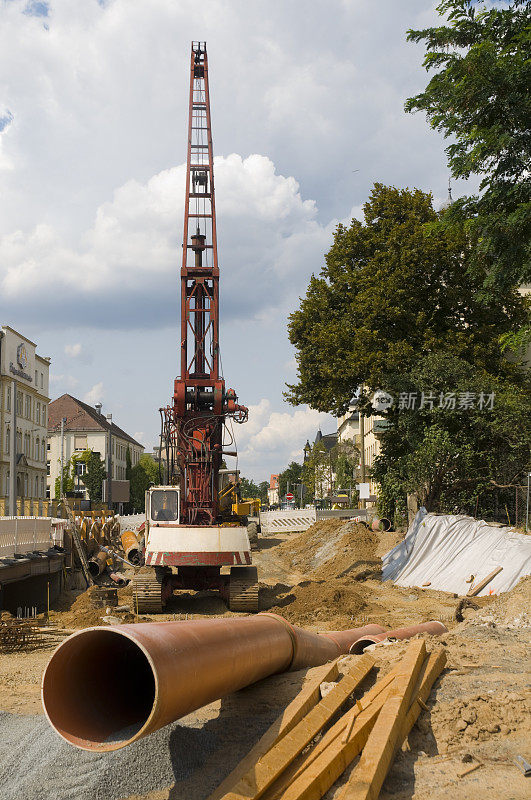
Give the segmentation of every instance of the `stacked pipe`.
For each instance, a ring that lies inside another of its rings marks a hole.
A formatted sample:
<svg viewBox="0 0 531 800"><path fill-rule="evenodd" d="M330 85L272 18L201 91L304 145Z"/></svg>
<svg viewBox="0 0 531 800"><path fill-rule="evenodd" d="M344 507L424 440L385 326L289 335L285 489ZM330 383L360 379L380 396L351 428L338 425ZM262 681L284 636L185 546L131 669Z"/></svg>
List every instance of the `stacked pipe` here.
<svg viewBox="0 0 531 800"><path fill-rule="evenodd" d="M347 631L316 634L294 626L275 614L265 613L250 617L145 623L85 629L74 634L58 646L45 671L42 684L43 707L50 723L65 740L81 749L104 752L121 748L205 705L275 673L317 666L349 652L353 644L361 638L386 633L380 625L371 625ZM104 669L105 681L100 680Z"/></svg>
<svg viewBox="0 0 531 800"><path fill-rule="evenodd" d="M141 566L143 562L142 550L137 537L133 531L127 530L121 535L121 541L127 561L136 566Z"/></svg>

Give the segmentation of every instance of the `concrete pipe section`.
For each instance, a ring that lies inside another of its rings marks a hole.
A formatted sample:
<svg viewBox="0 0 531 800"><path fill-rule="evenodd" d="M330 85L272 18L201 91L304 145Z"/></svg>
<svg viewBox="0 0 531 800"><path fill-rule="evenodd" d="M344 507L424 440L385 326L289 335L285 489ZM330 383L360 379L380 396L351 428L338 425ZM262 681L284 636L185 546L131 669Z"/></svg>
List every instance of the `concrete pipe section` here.
<svg viewBox="0 0 531 800"><path fill-rule="evenodd" d="M444 624L438 621L430 621L411 626L392 630L377 634L368 633L364 635L351 645L349 652L352 654L361 654L367 646L389 640L402 640L411 638L420 633L428 633L432 635L440 635L449 631Z"/></svg>
<svg viewBox="0 0 531 800"><path fill-rule="evenodd" d="M295 627L278 615L263 613L252 617L130 624L86 629L73 634L56 649L44 673L42 683L42 701L47 718L54 729L68 742L84 750L104 752L119 749L207 704L275 673L320 665L348 652L354 642L365 635L375 635L385 632L381 626L373 625L348 631L318 634Z"/></svg>

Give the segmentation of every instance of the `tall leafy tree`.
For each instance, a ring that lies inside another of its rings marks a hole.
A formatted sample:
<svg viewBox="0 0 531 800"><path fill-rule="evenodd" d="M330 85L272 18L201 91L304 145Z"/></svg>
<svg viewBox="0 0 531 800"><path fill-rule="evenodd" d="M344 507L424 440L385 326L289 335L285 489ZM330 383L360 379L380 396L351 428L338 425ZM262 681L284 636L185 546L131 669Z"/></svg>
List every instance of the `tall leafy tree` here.
<svg viewBox="0 0 531 800"><path fill-rule="evenodd" d="M281 498L284 498L288 489L288 485L296 500L298 503L300 496L300 484L302 480L302 465L294 461L292 461L279 475L279 493Z"/></svg>
<svg viewBox="0 0 531 800"><path fill-rule="evenodd" d="M426 44L424 64L427 71L436 71L424 91L406 101L406 111L424 111L432 127L451 140L446 150L449 166L454 177L467 178L473 174L481 176L480 195L458 200L449 208L444 220L445 225L464 224L474 245L470 253L469 266L482 280L485 296L502 288L531 281L530 249L531 233L531 92L531 14L528 0L514 0L506 5L468 0L444 0L438 4L438 12L445 17L446 24L421 30L409 30L408 39Z"/></svg>
<svg viewBox="0 0 531 800"><path fill-rule="evenodd" d="M145 493L151 484L159 484L159 475L158 464L152 457L147 454L143 454L136 465L130 469L130 505L134 511L139 513L145 511Z"/></svg>
<svg viewBox="0 0 531 800"><path fill-rule="evenodd" d="M91 450L87 450L82 454L81 458L86 464L86 473L82 476L82 480L87 489L90 499L94 501L101 501L102 497L102 485L107 473L104 462L98 453Z"/></svg>
<svg viewBox="0 0 531 800"><path fill-rule="evenodd" d="M339 224L319 278L313 275L299 309L290 316L289 336L296 349L299 383L288 386L287 399L293 404L307 403L318 410L339 414L344 413L358 387L391 389L400 377L431 352L444 351L493 373L518 375L518 371L504 358L499 345L499 335L516 329L525 316L523 300L515 288L508 286L487 299L478 297L485 278L484 271L473 275L467 270L472 245L465 231L457 225L434 231L432 226L440 217L433 209L431 196L419 190L399 189L376 183L364 208L364 222L353 219L349 228Z"/></svg>
<svg viewBox="0 0 531 800"><path fill-rule="evenodd" d="M381 486L380 501L381 511L388 514L404 510L408 493L416 493L420 502L430 510L449 512L457 508L473 513L475 504L481 499L481 507L491 504L495 492L524 484L529 462L529 443L531 439L531 396L528 385L519 385L475 367L462 359L442 352L429 355L399 380L394 404L387 415L392 424L382 439L382 452L376 461L374 476Z"/></svg>

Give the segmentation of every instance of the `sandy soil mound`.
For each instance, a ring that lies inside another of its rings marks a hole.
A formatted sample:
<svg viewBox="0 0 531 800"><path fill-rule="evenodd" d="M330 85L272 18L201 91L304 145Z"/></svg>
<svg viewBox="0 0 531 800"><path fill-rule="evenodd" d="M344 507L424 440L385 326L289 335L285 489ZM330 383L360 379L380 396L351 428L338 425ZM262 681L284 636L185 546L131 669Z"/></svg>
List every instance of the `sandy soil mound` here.
<svg viewBox="0 0 531 800"><path fill-rule="evenodd" d="M305 581L295 587L279 601L277 605L270 608L273 613L277 613L294 623L304 626L326 625L327 628L338 626L347 628L358 617L365 607L365 601L357 587L350 579L342 578L332 582L320 581Z"/></svg>
<svg viewBox="0 0 531 800"><path fill-rule="evenodd" d="M496 599L488 605L488 610L484 609L474 615L467 615L466 619L471 619L476 623L481 622L488 624L500 625L510 629L527 628L531 627L530 605L531 595L531 576L525 576L511 591L503 593Z"/></svg>
<svg viewBox="0 0 531 800"><path fill-rule="evenodd" d="M278 548L279 553L291 567L313 576L323 579L347 576L352 579L363 578L370 576L375 577L380 574L381 563L376 554L378 546L378 535L361 523L351 522L346 523L342 520L331 519L318 521L306 531L295 538L286 542Z"/></svg>
<svg viewBox="0 0 531 800"><path fill-rule="evenodd" d="M430 728L435 738L449 748L475 741L486 741L492 736L506 736L517 729L521 735L527 736L531 735L531 701L523 692L505 691L494 694L478 694L448 703L435 704L429 722L425 717L420 724L421 733L424 725L426 734Z"/></svg>

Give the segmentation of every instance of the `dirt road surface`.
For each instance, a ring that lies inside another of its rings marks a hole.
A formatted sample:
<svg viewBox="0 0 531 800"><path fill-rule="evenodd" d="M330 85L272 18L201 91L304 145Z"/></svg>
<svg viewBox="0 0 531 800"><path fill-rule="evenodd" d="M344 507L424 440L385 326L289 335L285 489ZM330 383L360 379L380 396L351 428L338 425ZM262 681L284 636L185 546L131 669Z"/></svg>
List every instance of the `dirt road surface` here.
<svg viewBox="0 0 531 800"><path fill-rule="evenodd" d="M531 579L527 578L505 596L474 599L476 607L458 611L459 597L426 589L403 589L380 581L380 557L402 537L397 533L373 534L363 526L330 520L316 525L303 534L284 534L261 539L261 550L253 555L261 579L260 606L312 630L331 630L378 622L390 628L437 618L450 629L441 639L426 637L428 649L441 642L447 647L448 663L414 729L396 759L380 795L382 799L447 800L448 796L469 799L523 800L529 797L531 782L512 763L517 754L531 761L529 670L529 607ZM0 657L0 794L6 800L39 800L52 797L62 800L126 800L203 800L244 755L298 691L312 670L272 677L202 709L123 750L107 754L84 753L71 748L53 732L42 715L39 682L54 645L46 644L33 652L5 654ZM50 615L59 639L74 629L102 623L103 610L92 607L88 593L67 593ZM142 619L182 619L232 615L215 592L179 592L162 615ZM406 648L403 642L374 649L379 675L385 674ZM325 800L336 799L348 772L325 796ZM457 775L477 759L481 767L461 779ZM131 604L131 590L119 590L121 604ZM121 614L122 621L134 621L134 614Z"/></svg>

